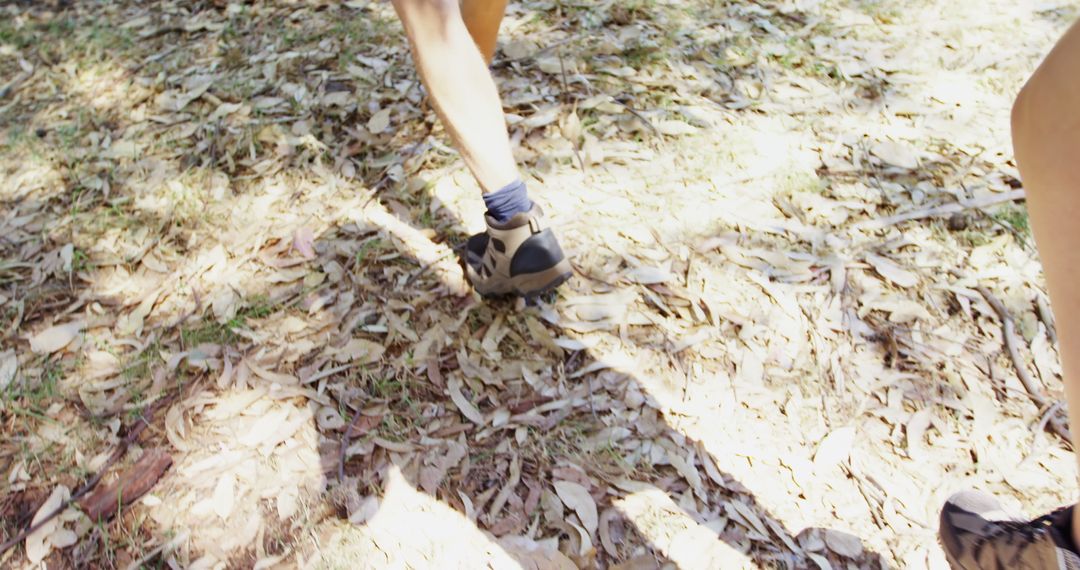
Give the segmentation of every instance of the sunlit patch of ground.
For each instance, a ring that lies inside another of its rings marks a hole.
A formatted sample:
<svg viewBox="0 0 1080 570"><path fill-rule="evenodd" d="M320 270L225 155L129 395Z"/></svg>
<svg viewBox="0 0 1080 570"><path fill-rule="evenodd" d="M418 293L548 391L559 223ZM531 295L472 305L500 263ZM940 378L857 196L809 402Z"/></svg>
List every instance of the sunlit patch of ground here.
<svg viewBox="0 0 1080 570"><path fill-rule="evenodd" d="M187 532L189 538L175 556L185 565L211 568L222 562L240 563L251 556L258 560L288 554L294 533L303 532L326 489L325 469L319 453L315 419L318 403L310 404L276 393L272 384L253 388L204 393L189 398L183 405L171 409L165 421L166 434L175 451L172 476L143 501L151 518L165 531L175 533Z"/></svg>
<svg viewBox="0 0 1080 570"><path fill-rule="evenodd" d="M385 493L379 500L373 498L350 518L350 524L334 524L325 529L326 540L308 563L317 568L359 568L446 567L512 569L531 568L574 569L573 563L559 552L555 541L537 542L524 537L509 536L498 539L476 528L475 523L464 515L412 487L397 467L393 465L387 474Z"/></svg>
<svg viewBox="0 0 1080 570"><path fill-rule="evenodd" d="M481 227L482 202L424 101L388 3L256 3L200 8L137 4L81 5L54 12L9 5L0 21L0 77L30 72L0 103L0 407L3 533L25 527L45 500L78 488L157 401L175 397L102 484L112 483L145 450L167 450L174 464L148 495L115 519L92 525L70 508L48 530L0 557L0 565L24 565L27 552L51 565L125 567L131 563L225 566L592 568L722 567L942 567L935 518L948 492L969 486L991 491L1031 516L1069 501L1077 467L1065 445L1040 429L1047 412L1030 406L1001 349L1000 322L974 287L986 286L1015 314L1028 365L1055 399L1062 386L1038 265L1021 203L969 210L953 218L890 222L891 216L964 200L1005 198L1018 187L1007 134L1010 98L1075 10L1069 4L919 2L914 5L834 0L776 5L694 2L513 3L496 69L523 174L573 257L578 276L536 308L469 296L452 248Z"/></svg>

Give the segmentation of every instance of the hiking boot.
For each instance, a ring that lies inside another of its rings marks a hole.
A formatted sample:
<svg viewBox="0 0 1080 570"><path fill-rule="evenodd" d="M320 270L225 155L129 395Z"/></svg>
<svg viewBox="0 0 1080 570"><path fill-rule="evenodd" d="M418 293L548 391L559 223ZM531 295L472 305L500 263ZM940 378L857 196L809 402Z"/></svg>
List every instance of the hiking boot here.
<svg viewBox="0 0 1080 570"><path fill-rule="evenodd" d="M940 517L940 538L950 565L955 569L972 570L1026 569L1037 570L1080 570L1080 556L1076 552L1071 534L1073 507L1064 508L1029 522L1017 521L1007 516L994 498L982 493L969 491L955 494L946 502Z"/></svg>
<svg viewBox="0 0 1080 570"><path fill-rule="evenodd" d="M518 295L528 298L534 298L559 286L572 276L572 269L551 229L543 226L541 209L535 204L528 212L520 213L504 223L498 223L490 216L485 216L488 231L471 237L467 243L464 258L466 276L475 290L483 296Z"/></svg>

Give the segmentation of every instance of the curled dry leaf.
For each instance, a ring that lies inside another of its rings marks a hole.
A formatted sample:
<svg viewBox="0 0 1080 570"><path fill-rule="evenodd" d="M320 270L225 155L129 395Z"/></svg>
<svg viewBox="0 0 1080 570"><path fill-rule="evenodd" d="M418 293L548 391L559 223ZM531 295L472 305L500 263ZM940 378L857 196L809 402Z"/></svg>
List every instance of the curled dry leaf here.
<svg viewBox="0 0 1080 570"><path fill-rule="evenodd" d="M323 406L318 411L316 415L317 424L320 430L324 432L329 431L336 431L341 429L345 426L345 422L340 413L336 408L328 406Z"/></svg>
<svg viewBox="0 0 1080 570"><path fill-rule="evenodd" d="M902 268L887 258L872 254L868 254L866 257L867 262L883 277L889 281L899 286L907 288L913 287L918 284L918 277L914 273Z"/></svg>
<svg viewBox="0 0 1080 570"><path fill-rule="evenodd" d="M871 149L871 153L886 163L893 166L909 170L913 170L919 167L919 163L918 158L914 150L907 146L890 140L886 140L875 144Z"/></svg>
<svg viewBox="0 0 1080 570"><path fill-rule="evenodd" d="M521 570L576 570L577 566L568 558L557 549L557 545L550 544L546 541L536 541L530 538L521 536L507 536L499 539L499 544L520 566Z"/></svg>
<svg viewBox="0 0 1080 570"><path fill-rule="evenodd" d="M853 446L856 433L854 427L849 426L834 430L823 439L813 459L815 470L819 474L829 470L848 459Z"/></svg>
<svg viewBox="0 0 1080 570"><path fill-rule="evenodd" d="M656 129L662 134L670 136L675 136L688 135L697 132L697 128L685 122L677 120L665 120L656 124Z"/></svg>
<svg viewBox="0 0 1080 570"><path fill-rule="evenodd" d="M52 548L52 544L49 538L61 525L59 518L54 518L28 536L25 541L26 555L32 564L38 564L47 557ZM65 486L59 484L53 491L45 502L37 511L31 522L31 526L38 524L46 517L59 508L70 496L70 490Z"/></svg>
<svg viewBox="0 0 1080 570"><path fill-rule="evenodd" d="M385 108L375 113L370 119L367 124L368 130L373 134L379 134L388 129L391 123L391 116L392 110L389 108Z"/></svg>
<svg viewBox="0 0 1080 570"><path fill-rule="evenodd" d="M16 353L12 348L0 353L0 391L6 389L14 379L18 370L18 361Z"/></svg>
<svg viewBox="0 0 1080 570"><path fill-rule="evenodd" d="M332 349L333 358L338 362L345 362L360 361L364 363L369 363L374 362L380 359L385 351L385 348L380 344L361 338L353 338L344 346L338 349Z"/></svg>
<svg viewBox="0 0 1080 570"><path fill-rule="evenodd" d="M618 511L614 507L606 509L600 516L598 529L601 545L609 556L615 557L620 556L611 530L612 523L618 519L619 515Z"/></svg>
<svg viewBox="0 0 1080 570"><path fill-rule="evenodd" d="M626 278L631 282L644 285L649 285L660 284L669 281L672 277L671 273L667 269L656 267L647 267L643 266L631 270L626 274Z"/></svg>
<svg viewBox="0 0 1080 570"><path fill-rule="evenodd" d="M581 138L583 130L582 123L576 111L571 111L564 119L560 125L562 136L577 146Z"/></svg>
<svg viewBox="0 0 1080 570"><path fill-rule="evenodd" d="M598 525L598 514L596 505L592 497L582 485L568 481L557 481L553 484L559 497L565 505L576 512L582 524L590 535L596 532Z"/></svg>
<svg viewBox="0 0 1080 570"><path fill-rule="evenodd" d="M676 452L669 452L668 457L669 461L683 477L697 495L703 500L707 500L702 478L694 465L688 461L688 458L692 459L692 455L687 458L680 457Z"/></svg>
<svg viewBox="0 0 1080 570"><path fill-rule="evenodd" d="M222 519L227 519L232 512L234 503L236 482L235 477L232 473L229 473L219 479L213 494L213 508L215 513Z"/></svg>
<svg viewBox="0 0 1080 570"><path fill-rule="evenodd" d="M243 362L256 376L268 382L284 385L295 385L300 382L295 376L274 372L266 369L260 366L253 361L245 358Z"/></svg>
<svg viewBox="0 0 1080 570"><path fill-rule="evenodd" d="M911 418L908 422L906 430L906 440L908 453L914 460L918 461L923 459L926 453L924 439L927 428L930 426L932 414L930 409L923 409L912 414Z"/></svg>
<svg viewBox="0 0 1080 570"><path fill-rule="evenodd" d="M293 247L298 252L306 259L313 259L317 256L314 247L314 238L312 230L307 227L301 227L294 232L293 239Z"/></svg>
<svg viewBox="0 0 1080 570"><path fill-rule="evenodd" d="M596 552L591 539L589 532L581 526L571 521L565 521L569 527L572 527L580 539L580 546L578 550L578 554L576 558L578 566L583 568L592 566L592 562L595 557Z"/></svg>
<svg viewBox="0 0 1080 570"><path fill-rule="evenodd" d="M831 564L826 557L810 552L805 553L817 566L821 570L834 570Z"/></svg>
<svg viewBox="0 0 1080 570"><path fill-rule="evenodd" d="M39 354L48 354L56 352L62 349L71 343L85 327L84 323L80 321L75 321L67 323L52 326L42 331L30 338L30 346L32 351Z"/></svg>
<svg viewBox="0 0 1080 570"><path fill-rule="evenodd" d="M49 536L49 541L54 548L63 549L76 543L78 539L78 535L74 531L64 528L59 528Z"/></svg>
<svg viewBox="0 0 1080 570"><path fill-rule="evenodd" d="M471 421L479 425L485 425L484 417L480 412L465 396L462 391L462 384L460 379L455 378L451 378L448 383L448 388L452 400L464 416Z"/></svg>
<svg viewBox="0 0 1080 570"><path fill-rule="evenodd" d="M449 469L457 466L468 452L466 445L451 440L447 445L446 454L440 454L436 449L429 454L426 466L421 469L419 477L420 487L426 492L434 496Z"/></svg>
<svg viewBox="0 0 1080 570"><path fill-rule="evenodd" d="M849 559L856 559L862 555L864 548L859 538L851 534L831 529L827 529L824 536L826 545L834 552Z"/></svg>

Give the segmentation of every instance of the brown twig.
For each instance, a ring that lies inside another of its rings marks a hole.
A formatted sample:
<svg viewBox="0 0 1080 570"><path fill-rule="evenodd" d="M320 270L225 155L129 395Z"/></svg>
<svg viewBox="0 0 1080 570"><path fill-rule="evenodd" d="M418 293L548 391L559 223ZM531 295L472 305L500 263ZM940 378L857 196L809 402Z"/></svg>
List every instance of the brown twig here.
<svg viewBox="0 0 1080 570"><path fill-rule="evenodd" d="M561 50L557 48L556 52L558 56L560 67L562 83L562 97L564 104L569 104L570 93L569 92L566 70ZM586 171L585 165L578 149L579 144L578 140L570 140L572 149L582 172ZM576 104L572 112L576 114Z"/></svg>
<svg viewBox="0 0 1080 570"><path fill-rule="evenodd" d="M1039 316L1046 328L1048 337L1052 344L1058 346L1058 338L1056 332L1056 325L1052 310L1047 299L1042 293L1036 294L1036 300Z"/></svg>
<svg viewBox="0 0 1080 570"><path fill-rule="evenodd" d="M982 286L977 286L976 290L982 295L995 311L1002 322L1004 343L1018 377L1026 390L1031 400L1041 411L1053 405L1044 394L1027 369L1019 351L1018 342L1016 338L1015 323L1012 316L1001 302L989 290ZM1063 419L1058 414L1054 414L1050 417L1049 424L1053 432L1071 443L1071 434Z"/></svg>
<svg viewBox="0 0 1080 570"><path fill-rule="evenodd" d="M79 501L79 508L93 521L107 520L119 514L125 508L151 490L172 464L172 457L163 449L149 449L144 451L139 460L116 481L109 485L102 486Z"/></svg>
<svg viewBox="0 0 1080 570"><path fill-rule="evenodd" d="M344 481L345 475L345 463L346 451L352 438L352 433L358 421L362 415L361 407L357 407L352 420L349 424L344 434L340 445L338 467L338 482Z"/></svg>
<svg viewBox="0 0 1080 570"><path fill-rule="evenodd" d="M16 76L0 88L0 100L5 99L14 94L22 85L24 83L32 77L36 68L29 71L24 71Z"/></svg>
<svg viewBox="0 0 1080 570"><path fill-rule="evenodd" d="M858 229L872 230L885 228L908 221L955 214L970 209L979 209L1000 203L1017 201L1025 199L1025 193L1023 189L967 200L961 200L957 203L943 205L883 218L868 220L854 225Z"/></svg>
<svg viewBox="0 0 1080 570"><path fill-rule="evenodd" d="M449 253L445 253L433 261L424 265L418 270L411 275L404 285L406 288L411 286L418 279L435 266L441 263L452 256L458 253L458 248L452 248Z"/></svg>
<svg viewBox="0 0 1080 570"><path fill-rule="evenodd" d="M53 519L96 487L105 475L126 453L131 444L137 440L144 430L148 427L156 412L176 398L175 394L157 401L142 414L99 471L57 508L37 523L32 525L12 538L0 545L0 554L4 553Z"/></svg>
<svg viewBox="0 0 1080 570"><path fill-rule="evenodd" d="M510 59L502 58L492 63L489 67L493 70L508 67L515 63L521 62L527 60L532 60L538 57L562 46L579 40L581 36L574 36L558 42L557 42L526 56Z"/></svg>
<svg viewBox="0 0 1080 570"><path fill-rule="evenodd" d="M638 111L625 102L613 97L613 101L620 105L646 125L653 133L657 137L662 140L663 136L655 125Z"/></svg>

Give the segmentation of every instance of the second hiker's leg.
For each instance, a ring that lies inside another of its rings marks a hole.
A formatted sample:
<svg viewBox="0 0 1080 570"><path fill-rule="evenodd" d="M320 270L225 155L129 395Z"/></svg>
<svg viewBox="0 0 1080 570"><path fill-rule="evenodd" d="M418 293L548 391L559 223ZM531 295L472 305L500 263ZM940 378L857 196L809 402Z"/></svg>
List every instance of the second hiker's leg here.
<svg viewBox="0 0 1080 570"><path fill-rule="evenodd" d="M500 98L483 57L464 22L458 0L394 0L393 4L404 26L412 48L416 67L430 95L433 105L466 164L473 173L484 192L494 192L516 181L519 175L511 149Z"/></svg>
<svg viewBox="0 0 1080 570"><path fill-rule="evenodd" d="M1056 315L1060 354L1074 450L1080 451L1080 290L1076 287L1080 278L1080 226L1076 223L1080 215L1080 170L1075 162L1080 151L1080 25L1074 25L1046 59L1027 84L1015 104L1013 116L1013 132L1016 157L1026 192L1032 227L1043 264L1052 307ZM1073 536L1080 539L1080 508L1074 511Z"/></svg>
<svg viewBox="0 0 1080 570"><path fill-rule="evenodd" d="M461 0L461 9L464 22L486 63L490 64L495 52L498 32L506 9L507 0Z"/></svg>
<svg viewBox="0 0 1080 570"><path fill-rule="evenodd" d="M1074 26L1054 49L1026 85L1014 105L1012 125L1015 156L1023 180L1032 227L1036 239L1057 324L1061 360L1074 450L1080 450L1080 289L1075 285L1080 278L1080 226L1075 222L1080 214L1080 171L1075 162L1080 153L1080 73L1080 27ZM969 570L992 568L1072 569L1080 567L1080 553L1076 552L1080 526L1080 508L1065 509L1024 524L1009 521L994 498L977 492L961 492L949 499L942 511L940 533L946 553L954 567ZM1075 495L1075 485L1068 490Z"/></svg>

